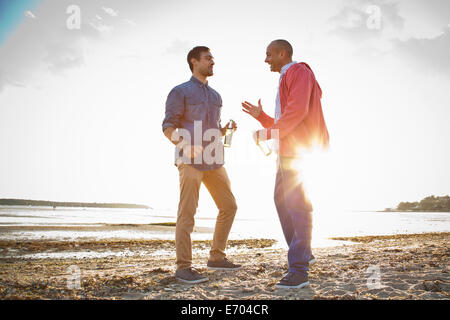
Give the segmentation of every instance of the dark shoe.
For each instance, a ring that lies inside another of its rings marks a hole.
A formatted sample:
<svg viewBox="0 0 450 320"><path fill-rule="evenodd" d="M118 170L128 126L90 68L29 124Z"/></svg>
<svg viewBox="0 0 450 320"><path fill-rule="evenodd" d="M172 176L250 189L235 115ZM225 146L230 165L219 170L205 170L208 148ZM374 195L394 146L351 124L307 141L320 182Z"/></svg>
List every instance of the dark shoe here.
<svg viewBox="0 0 450 320"><path fill-rule="evenodd" d="M308 261L310 267L317 262L315 257L312 255L311 256L311 257L309 261L309 263ZM289 272L287 272L282 276L286 276Z"/></svg>
<svg viewBox="0 0 450 320"><path fill-rule="evenodd" d="M195 268L191 267L190 268L180 269L182 270L177 270L175 274L176 279L185 283L193 284L205 282L209 280L208 278L200 274Z"/></svg>
<svg viewBox="0 0 450 320"><path fill-rule="evenodd" d="M241 268L242 266L243 265L235 264L233 263L226 258L222 259L224 260L214 262L209 260L207 263L207 265L208 269L215 270L237 270Z"/></svg>
<svg viewBox="0 0 450 320"><path fill-rule="evenodd" d="M288 289L293 288L298 289L303 288L309 286L309 284L308 277L295 273L289 272L286 276L281 279L276 285L277 288L286 288Z"/></svg>

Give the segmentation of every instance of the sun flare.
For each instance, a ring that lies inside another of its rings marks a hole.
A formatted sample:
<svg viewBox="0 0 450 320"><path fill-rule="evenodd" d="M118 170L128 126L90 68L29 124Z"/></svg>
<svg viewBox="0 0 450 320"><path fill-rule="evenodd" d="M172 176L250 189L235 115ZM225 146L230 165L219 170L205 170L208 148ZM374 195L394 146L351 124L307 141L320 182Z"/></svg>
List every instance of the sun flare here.
<svg viewBox="0 0 450 320"><path fill-rule="evenodd" d="M326 201L322 192L323 186L327 184L329 178L326 173L326 169L329 163L329 153L318 148L315 148L306 152L302 150L302 158L292 162L292 166L298 173L298 182L303 184L306 196L310 200L314 207L322 207L324 204L322 200Z"/></svg>

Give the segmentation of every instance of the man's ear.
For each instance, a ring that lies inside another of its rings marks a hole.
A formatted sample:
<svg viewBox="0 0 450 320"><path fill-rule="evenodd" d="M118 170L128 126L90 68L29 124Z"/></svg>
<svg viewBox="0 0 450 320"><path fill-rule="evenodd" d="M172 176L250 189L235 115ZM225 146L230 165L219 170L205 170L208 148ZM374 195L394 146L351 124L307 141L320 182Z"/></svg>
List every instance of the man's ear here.
<svg viewBox="0 0 450 320"><path fill-rule="evenodd" d="M194 66L195 65L194 62L195 60L198 64L198 60L196 60L193 56L190 60L191 64Z"/></svg>

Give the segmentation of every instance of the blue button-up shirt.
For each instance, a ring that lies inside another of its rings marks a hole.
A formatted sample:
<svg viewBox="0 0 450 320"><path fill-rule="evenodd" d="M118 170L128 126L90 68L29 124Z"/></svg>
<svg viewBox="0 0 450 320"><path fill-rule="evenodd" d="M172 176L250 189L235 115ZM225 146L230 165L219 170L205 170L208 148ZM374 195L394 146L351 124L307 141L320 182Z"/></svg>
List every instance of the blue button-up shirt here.
<svg viewBox="0 0 450 320"><path fill-rule="evenodd" d="M212 142L203 138L206 130L211 129L221 130L221 122L220 118L221 114L222 100L220 94L208 85L208 83L204 84L192 75L190 80L175 87L171 90L167 98L165 116L162 125L163 132L167 127L182 128L188 130L191 136L191 145L198 144L197 142L202 141L203 150ZM204 159L201 159L201 163L196 163L197 161L192 160L190 165L197 169L202 171L218 169L223 165L223 145L221 139L218 146L222 151L222 157L214 163L210 164L205 163ZM200 123L201 120L201 137L194 136L194 132L200 132L199 127L195 131L194 122L198 126ZM176 149L175 154L176 159L179 158L179 154L180 150ZM216 155L213 150L212 155Z"/></svg>

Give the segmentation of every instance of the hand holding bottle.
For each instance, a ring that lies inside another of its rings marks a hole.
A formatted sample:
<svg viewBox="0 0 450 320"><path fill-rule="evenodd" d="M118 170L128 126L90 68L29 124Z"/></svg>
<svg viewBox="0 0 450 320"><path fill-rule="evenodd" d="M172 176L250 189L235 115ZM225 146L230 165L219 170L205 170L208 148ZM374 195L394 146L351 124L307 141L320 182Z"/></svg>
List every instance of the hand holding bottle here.
<svg viewBox="0 0 450 320"><path fill-rule="evenodd" d="M272 151L268 144L264 140L260 140L258 135L258 131L254 131L252 137L253 135L253 139L255 142L259 147L266 157L270 155Z"/></svg>
<svg viewBox="0 0 450 320"><path fill-rule="evenodd" d="M236 122L232 120L231 120L226 124L225 129L224 147L230 147L231 145L232 136L234 132L237 128Z"/></svg>

